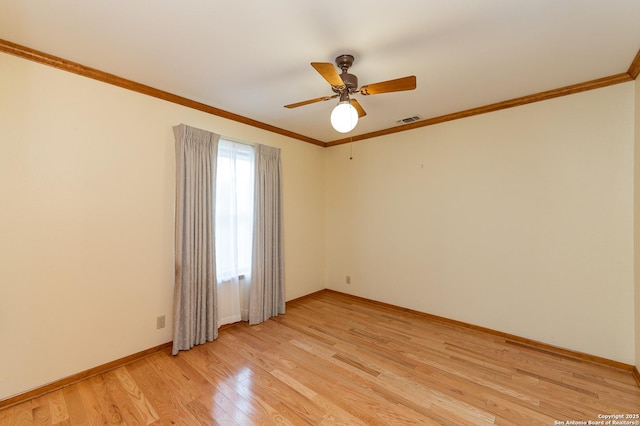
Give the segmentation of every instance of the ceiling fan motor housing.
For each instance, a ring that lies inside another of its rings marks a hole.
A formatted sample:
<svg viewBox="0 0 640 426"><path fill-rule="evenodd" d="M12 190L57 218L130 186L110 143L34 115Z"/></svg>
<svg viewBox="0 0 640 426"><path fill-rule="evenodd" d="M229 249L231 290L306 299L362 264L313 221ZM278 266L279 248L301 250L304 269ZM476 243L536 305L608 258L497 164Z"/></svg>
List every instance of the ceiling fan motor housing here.
<svg viewBox="0 0 640 426"><path fill-rule="evenodd" d="M348 93L353 93L357 91L358 87L358 80L356 76L347 72L348 69L352 66L354 59L353 55L344 54L339 56L335 59L336 66L342 70L340 76L345 86L348 90ZM340 91L335 89L333 90L337 93Z"/></svg>
<svg viewBox="0 0 640 426"><path fill-rule="evenodd" d="M352 74L344 72L340 75L340 76L349 93L353 93L357 91L358 85L358 80L356 76ZM339 92L339 90L334 89L335 92Z"/></svg>

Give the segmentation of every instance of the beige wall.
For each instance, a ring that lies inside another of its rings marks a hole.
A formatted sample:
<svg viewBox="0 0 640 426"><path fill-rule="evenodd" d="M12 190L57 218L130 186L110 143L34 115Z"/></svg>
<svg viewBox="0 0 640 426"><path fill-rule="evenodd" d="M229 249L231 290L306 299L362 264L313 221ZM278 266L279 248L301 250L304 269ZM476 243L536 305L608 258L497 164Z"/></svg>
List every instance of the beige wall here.
<svg viewBox="0 0 640 426"><path fill-rule="evenodd" d="M634 199L635 206L634 211L635 251L634 250L635 257L635 366L640 372L640 80L634 81L635 89L635 148L634 152L635 164L635 181L634 190L635 194Z"/></svg>
<svg viewBox="0 0 640 426"><path fill-rule="evenodd" d="M172 125L183 123L207 129L238 140L262 143L282 148L284 179L285 258L286 298L290 299L324 288L324 149L0 53L0 261L0 395L2 399L171 340L171 327L156 331L156 316L166 315L166 325L172 324L173 259L174 152Z"/></svg>
<svg viewBox="0 0 640 426"><path fill-rule="evenodd" d="M566 348L634 364L633 189L634 83L628 83L392 135L327 149L327 286L333 289L498 330ZM346 284L345 276L351 276L351 284Z"/></svg>

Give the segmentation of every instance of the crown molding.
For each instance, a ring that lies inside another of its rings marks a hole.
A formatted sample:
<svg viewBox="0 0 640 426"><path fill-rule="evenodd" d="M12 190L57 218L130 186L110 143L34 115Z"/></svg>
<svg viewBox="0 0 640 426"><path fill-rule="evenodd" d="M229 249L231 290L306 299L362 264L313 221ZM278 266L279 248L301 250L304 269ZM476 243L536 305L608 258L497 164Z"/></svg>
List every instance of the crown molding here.
<svg viewBox="0 0 640 426"><path fill-rule="evenodd" d="M282 135L320 146L325 146L324 142L271 125L220 109L146 85L89 67L52 55L4 40L0 39L0 51L42 64L50 66L119 87L167 101L210 114Z"/></svg>
<svg viewBox="0 0 640 426"><path fill-rule="evenodd" d="M640 49L634 58L627 72L632 79L637 79L639 74L640 74Z"/></svg>
<svg viewBox="0 0 640 426"><path fill-rule="evenodd" d="M590 90L592 90L633 80L629 73L622 73L589 81L533 94L479 107L427 119L387 129L355 136L351 138L343 138L326 143L327 147L358 141L428 126L445 122L515 107Z"/></svg>
<svg viewBox="0 0 640 426"><path fill-rule="evenodd" d="M149 86L111 74L71 61L4 40L0 38L0 51L32 61L103 82L217 116L322 147L329 147L373 138L482 114L591 90L635 80L640 73L640 49L626 72L585 82L520 97L504 101L427 119L412 123L341 139L325 142L255 120Z"/></svg>

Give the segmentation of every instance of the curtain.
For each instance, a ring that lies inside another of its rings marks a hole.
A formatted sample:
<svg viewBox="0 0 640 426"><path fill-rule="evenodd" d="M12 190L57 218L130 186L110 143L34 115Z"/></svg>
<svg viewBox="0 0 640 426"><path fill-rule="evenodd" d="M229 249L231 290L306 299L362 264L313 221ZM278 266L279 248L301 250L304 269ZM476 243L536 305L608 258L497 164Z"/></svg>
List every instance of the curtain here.
<svg viewBox="0 0 640 426"><path fill-rule="evenodd" d="M249 310L249 324L257 324L271 317L285 313L284 276L283 258L284 254L283 247L282 187L280 149L256 144L255 151L254 219L254 228L252 274L252 284L250 289Z"/></svg>
<svg viewBox="0 0 640 426"><path fill-rule="evenodd" d="M215 187L218 135L182 124L173 128L176 144L176 194L175 265L173 354L217 338L216 290L215 247L214 237Z"/></svg>
<svg viewBox="0 0 640 426"><path fill-rule="evenodd" d="M216 190L216 228L215 239L216 245L217 297L219 326L240 321L248 321L249 290L251 283L251 264L253 235L254 169L254 146L220 139L218 146Z"/></svg>

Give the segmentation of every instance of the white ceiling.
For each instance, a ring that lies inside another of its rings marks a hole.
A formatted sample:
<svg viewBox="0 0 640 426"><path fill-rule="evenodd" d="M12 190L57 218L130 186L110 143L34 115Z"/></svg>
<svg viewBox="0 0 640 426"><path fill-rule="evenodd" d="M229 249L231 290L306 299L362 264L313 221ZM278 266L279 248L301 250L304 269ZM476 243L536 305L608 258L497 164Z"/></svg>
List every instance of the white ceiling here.
<svg viewBox="0 0 640 426"><path fill-rule="evenodd" d="M321 102L290 110L283 105L332 94L327 82L310 66L310 62L332 62L341 53L353 54L356 58L350 72L358 76L361 85L412 75L417 77L417 90L357 98L368 114L350 135L358 135L396 126L397 119L418 115L430 118L625 72L640 49L640 0L342 0L255 0L233 1L199 0L0 0L0 39L13 42L324 142L333 141L345 137L331 128L329 116L335 101Z"/></svg>

